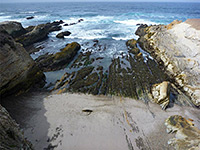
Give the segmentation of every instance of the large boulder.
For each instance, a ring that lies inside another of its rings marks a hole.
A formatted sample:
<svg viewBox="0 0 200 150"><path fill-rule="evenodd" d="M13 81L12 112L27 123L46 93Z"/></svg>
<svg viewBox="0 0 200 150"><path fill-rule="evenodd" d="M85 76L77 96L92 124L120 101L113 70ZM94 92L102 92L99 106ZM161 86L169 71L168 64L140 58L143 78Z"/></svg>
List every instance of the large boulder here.
<svg viewBox="0 0 200 150"><path fill-rule="evenodd" d="M1 132L0 139L0 149L3 150L31 150L33 149L31 143L25 138L20 129L18 124L12 119L8 113L5 108L3 108L0 104L0 134Z"/></svg>
<svg viewBox="0 0 200 150"><path fill-rule="evenodd" d="M15 93L20 91L22 90L26 90L33 85L37 83L40 84L44 84L44 79L45 77L41 70L38 68L33 60L26 51L21 44L14 41L14 40L4 29L0 28L0 80L0 95L2 96L7 95L11 93Z"/></svg>
<svg viewBox="0 0 200 150"><path fill-rule="evenodd" d="M55 36L58 38L64 38L64 36L68 36L72 33L68 31L66 31L64 32L59 33Z"/></svg>
<svg viewBox="0 0 200 150"><path fill-rule="evenodd" d="M41 24L39 25L34 27L33 30L17 38L16 37L16 41L22 43L24 47L25 46L28 46L35 43L45 39L48 37L49 31L49 26L48 26L45 24Z"/></svg>
<svg viewBox="0 0 200 150"><path fill-rule="evenodd" d="M13 21L6 21L4 22L0 22L0 27L4 29L9 34L14 38L15 38L22 35L26 33L26 30L22 27L21 23Z"/></svg>
<svg viewBox="0 0 200 150"><path fill-rule="evenodd" d="M199 150L200 148L200 131L198 128L194 127L194 124L193 124L191 119L187 119L181 116L175 115L174 116L170 116L165 122L165 124L167 128L167 133L175 133L175 138L170 139L167 143L175 147L176 150Z"/></svg>
<svg viewBox="0 0 200 150"><path fill-rule="evenodd" d="M166 109L167 105L168 107L169 101L169 96L170 88L169 84L170 86L169 82L165 81L162 81L164 82L158 84L154 84L152 87L152 93L153 99L155 103L160 104L160 106L163 108L161 109Z"/></svg>
<svg viewBox="0 0 200 150"><path fill-rule="evenodd" d="M36 63L37 62L39 67L44 71L53 71L61 69L68 65L73 59L77 53L80 48L80 45L78 43L74 42L70 44L68 44L63 50L62 48L61 52L57 52L56 54L44 55L41 56L36 59Z"/></svg>

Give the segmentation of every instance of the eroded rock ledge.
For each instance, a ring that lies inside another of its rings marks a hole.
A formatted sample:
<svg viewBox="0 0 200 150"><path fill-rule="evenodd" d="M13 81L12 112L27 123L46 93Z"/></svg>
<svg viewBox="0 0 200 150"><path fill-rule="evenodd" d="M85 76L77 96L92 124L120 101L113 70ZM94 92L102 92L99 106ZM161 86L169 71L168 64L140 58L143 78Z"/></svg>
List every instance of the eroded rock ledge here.
<svg viewBox="0 0 200 150"><path fill-rule="evenodd" d="M140 36L138 42L142 48L151 54L157 61L160 65L165 67L166 73L176 82L174 82L178 88L189 96L194 105L200 106L200 30L193 27L200 23L200 19L195 19L194 23L192 18L184 22L175 21L167 26L161 25L153 25L151 26L141 25L135 33Z"/></svg>
<svg viewBox="0 0 200 150"><path fill-rule="evenodd" d="M1 98L6 95L10 95L9 94L18 92L22 90L26 90L30 87L35 84L42 85L44 84L44 79L45 77L42 71L38 68L33 60L26 51L21 44L14 41L14 40L4 29L0 28L0 69L1 67L0 74L0 92Z"/></svg>

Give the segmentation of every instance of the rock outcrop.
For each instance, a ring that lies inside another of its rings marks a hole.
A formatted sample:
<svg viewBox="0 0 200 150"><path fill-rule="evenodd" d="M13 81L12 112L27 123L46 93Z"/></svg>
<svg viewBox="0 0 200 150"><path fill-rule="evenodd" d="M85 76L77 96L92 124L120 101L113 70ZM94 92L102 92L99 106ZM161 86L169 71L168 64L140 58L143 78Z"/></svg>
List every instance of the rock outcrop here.
<svg viewBox="0 0 200 150"><path fill-rule="evenodd" d="M38 68L33 60L26 51L21 44L14 41L14 40L4 29L0 28L0 80L0 93L1 97L9 94L18 92L22 90L26 90L33 85L37 83L37 84L42 85L44 84L44 79L45 77L41 70Z"/></svg>
<svg viewBox="0 0 200 150"><path fill-rule="evenodd" d="M200 65L199 67L200 61L200 30L193 28L193 26L188 23L188 21L181 23L177 20L175 24L174 21L170 26L159 25L155 25L147 27L145 26L140 26L136 32L140 37L138 41L141 47L152 55L157 61L161 66L164 66L166 72L174 82L177 87L187 95L188 95L195 106L200 106ZM190 19L190 23L193 21ZM198 19L200 23L200 19ZM195 18L196 23L197 22Z"/></svg>
<svg viewBox="0 0 200 150"><path fill-rule="evenodd" d="M13 21L6 21L4 22L0 22L0 28L2 28L10 35L14 38L18 37L28 32L22 27L21 23Z"/></svg>
<svg viewBox="0 0 200 150"><path fill-rule="evenodd" d="M44 55L41 56L36 59L36 63L37 62L39 67L44 71L53 71L61 69L67 66L73 59L77 53L80 49L80 45L78 43L74 42L70 44L67 44L65 48L61 49L61 52L57 52L56 54Z"/></svg>
<svg viewBox="0 0 200 150"><path fill-rule="evenodd" d="M191 118L190 121L188 118L188 120L182 117L183 116L173 115L175 116L170 116L165 122L165 124L167 128L167 133L174 133L175 131L175 138L170 139L167 143L175 147L176 150L199 150L200 148L200 130L197 128L193 126L195 125L191 122Z"/></svg>
<svg viewBox="0 0 200 150"><path fill-rule="evenodd" d="M170 89L169 82L165 81L163 81L163 82L159 84L155 84L152 86L152 90L151 90L153 98L153 100L155 103L160 104L160 105L162 108L163 109L167 109L165 108L169 105L170 99L169 100Z"/></svg>
<svg viewBox="0 0 200 150"><path fill-rule="evenodd" d="M12 119L8 113L5 108L3 108L0 104L0 149L3 150L31 150L33 149L31 143L25 139L25 138L20 129L18 124Z"/></svg>
<svg viewBox="0 0 200 150"><path fill-rule="evenodd" d="M58 38L64 38L64 36L68 36L72 33L68 31L66 31L64 32L59 33L55 36Z"/></svg>

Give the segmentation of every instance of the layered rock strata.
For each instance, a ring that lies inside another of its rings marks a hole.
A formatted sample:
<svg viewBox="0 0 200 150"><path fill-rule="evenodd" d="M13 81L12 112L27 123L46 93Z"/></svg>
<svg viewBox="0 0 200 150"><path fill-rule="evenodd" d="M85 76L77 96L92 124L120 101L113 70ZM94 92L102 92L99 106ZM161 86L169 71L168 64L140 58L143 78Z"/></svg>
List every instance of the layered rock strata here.
<svg viewBox="0 0 200 150"><path fill-rule="evenodd" d="M135 33L141 37L138 40L141 47L152 55L157 61L160 65L165 67L166 72L174 82L177 87L182 91L189 96L193 104L200 107L200 31L193 27L200 21L199 19L195 20L195 24L191 18L185 22L181 23L182 22L177 21L172 24L167 26L161 25L155 25L147 27L146 25L141 25Z"/></svg>
<svg viewBox="0 0 200 150"><path fill-rule="evenodd" d="M21 44L14 41L14 40L4 29L0 28L0 69L1 67L0 74L0 94L2 98L5 95L9 95L9 94L18 92L22 90L26 90L31 87L31 86L36 84L43 85L44 83L44 79L45 77L42 71L38 68L33 60L26 51Z"/></svg>

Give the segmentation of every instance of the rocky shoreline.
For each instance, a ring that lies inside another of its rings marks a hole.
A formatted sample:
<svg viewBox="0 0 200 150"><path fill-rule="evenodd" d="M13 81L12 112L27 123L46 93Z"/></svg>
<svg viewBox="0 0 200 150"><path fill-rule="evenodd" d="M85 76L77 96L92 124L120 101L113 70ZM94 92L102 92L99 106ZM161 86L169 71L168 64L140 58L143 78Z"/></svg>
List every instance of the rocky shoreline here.
<svg viewBox="0 0 200 150"><path fill-rule="evenodd" d="M126 53L121 53L118 57L114 57L105 65L107 58L103 57L97 57L94 53L103 51L107 51L106 46L103 46L99 40L93 40L92 46L88 46L78 42L66 43L65 47L55 54L46 54L39 57L34 61L29 54L37 50L33 44L46 39L49 33L55 31L60 31L62 27L60 25L65 23L61 20L35 26L31 26L27 28L23 28L21 24L17 22L6 22L0 23L0 67L2 68L0 74L0 94L4 103L6 100L6 96L11 94L20 95L32 89L44 89L45 79L44 72L56 71L68 67L71 71L64 74L56 83L52 83L50 93L58 94L65 93L83 93L95 95L100 95L126 97L142 101L148 105L152 102L160 105L163 110L170 109L175 105L193 107L199 112L200 101L199 94L200 89L199 84L199 52L200 48L199 46L200 32L195 24L196 20L190 19L183 23L175 21L168 25L154 25L150 26L144 25L139 26L136 33L139 37L139 40L131 39L126 42ZM181 135L188 137L180 140L175 139L169 143L177 149L182 149L199 148L200 132L198 128L194 129L192 121L181 119L181 116L173 116L166 121L167 127ZM19 131L12 133L21 139L16 141L13 149L17 149L22 141L26 141ZM62 39L72 34L68 31L57 33L57 37ZM6 138L2 138L0 146L6 149L6 145L10 145ZM25 144L25 149L33 149L30 144ZM1 113L0 119L4 118L5 113ZM70 25L74 25L85 20L80 19L78 22ZM183 120L185 125L181 127L179 124L184 124L180 121ZM190 138L191 134L195 134L195 138ZM2 106L0 112L5 112ZM181 130L187 130L187 134ZM19 130L11 127L9 129ZM6 129L5 133L9 134ZM13 121L9 116L9 120ZM49 149L53 148L50 145ZM192 45L191 47L186 44ZM4 130L2 127L0 130ZM129 144L129 150L131 145Z"/></svg>

